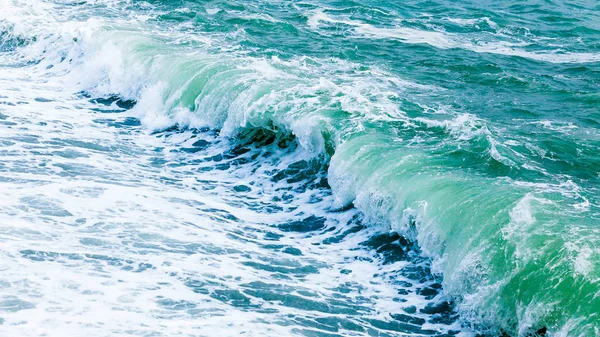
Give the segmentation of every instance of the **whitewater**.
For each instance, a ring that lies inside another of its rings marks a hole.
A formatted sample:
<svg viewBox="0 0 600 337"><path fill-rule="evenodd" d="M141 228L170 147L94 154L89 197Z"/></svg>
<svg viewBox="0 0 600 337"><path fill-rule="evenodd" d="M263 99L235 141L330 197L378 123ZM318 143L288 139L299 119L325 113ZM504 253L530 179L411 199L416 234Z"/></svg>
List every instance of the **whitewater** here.
<svg viewBox="0 0 600 337"><path fill-rule="evenodd" d="M413 336L600 336L600 6L588 1L428 1L270 1L0 0L0 336Z"/></svg>

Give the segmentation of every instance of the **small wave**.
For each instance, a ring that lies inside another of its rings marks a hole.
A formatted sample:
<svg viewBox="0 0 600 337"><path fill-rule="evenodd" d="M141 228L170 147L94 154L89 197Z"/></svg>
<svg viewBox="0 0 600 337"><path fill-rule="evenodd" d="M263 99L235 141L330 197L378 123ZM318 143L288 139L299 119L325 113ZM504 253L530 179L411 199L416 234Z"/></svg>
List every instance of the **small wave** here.
<svg viewBox="0 0 600 337"><path fill-rule="evenodd" d="M473 26L478 25L484 23L491 27L492 28L496 29L500 26L493 21L489 18L485 17L481 18L466 19L462 18L447 18L446 20L453 23L463 26Z"/></svg>
<svg viewBox="0 0 600 337"><path fill-rule="evenodd" d="M437 31L429 31L404 27L387 28L374 26L357 20L337 19L321 11L308 15L308 25L314 30L318 31L321 23L343 24L354 28L355 37L360 38L383 39L392 39L411 44L425 44L442 49L458 48L472 51L478 53L488 53L509 56L516 56L534 60L555 63L588 63L600 61L600 53L582 53L570 52L555 48L551 51L529 51L522 48L530 44L525 42L491 41L476 42L464 35Z"/></svg>

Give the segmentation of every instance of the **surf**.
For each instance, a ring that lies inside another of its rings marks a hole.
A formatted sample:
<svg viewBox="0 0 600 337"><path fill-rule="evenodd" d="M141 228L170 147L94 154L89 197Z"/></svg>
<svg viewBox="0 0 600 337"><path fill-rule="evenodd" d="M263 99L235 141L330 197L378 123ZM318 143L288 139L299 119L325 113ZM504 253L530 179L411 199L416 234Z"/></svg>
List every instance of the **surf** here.
<svg viewBox="0 0 600 337"><path fill-rule="evenodd" d="M597 180L597 129L585 123L558 131L553 127L463 111L460 105L434 103L453 93L445 85L421 81L382 63L370 62L368 56L345 57L262 53L238 48L227 40L245 32L190 34L178 26L167 32L155 23L161 15L134 6L133 17L119 17L118 9L101 8L106 17L85 15L63 22L52 16L54 11L79 12L55 4L56 8L40 6L45 15L23 15L23 21L3 19L3 54L54 87L66 88L67 96L59 96L61 102L76 101L78 105L106 114L118 113L110 125L123 118L143 130L142 139L159 138L181 160L205 175L224 170L237 179L254 179L236 190L241 193L260 183L275 190L293 190L289 197L304 213L295 212L293 230L282 225L281 232L300 231L305 227L342 232L343 224L325 225L307 215L315 200L327 220L338 210L363 226L372 238L361 243L378 251L382 246L369 246L371 241L402 242L412 253L410 261L426 264L428 280L438 301L448 306L443 315L455 313L465 334L473 331L524 336L546 329L556 336L582 336L598 334L600 302L595 295L598 282L597 200L594 185ZM310 11L300 9L305 25L290 31L315 32L334 40L339 31L321 30L324 23L351 27L350 39L383 40L425 48L470 52L469 57L520 57L546 71L555 64L595 64L597 57L593 53L542 51L497 48L490 44L459 43L453 34L414 28L377 27L356 19L342 19L324 14L325 9ZM233 195L218 206L240 219L255 216L236 212L231 206ZM533 83L515 77L494 79L533 87ZM285 20L258 18L270 25L283 25ZM447 332L457 327L454 319L447 319L450 328L439 328ZM421 313L436 305L420 302ZM38 27L35 20L45 20L45 26L31 30L25 28ZM207 9L206 16L226 15ZM238 172L233 161L244 158ZM293 186L296 180L308 183L302 187ZM265 301L284 299L263 295ZM318 197L302 194L317 191ZM235 155L242 148L248 155ZM256 16L244 16L253 23ZM586 147L577 145L583 139Z"/></svg>

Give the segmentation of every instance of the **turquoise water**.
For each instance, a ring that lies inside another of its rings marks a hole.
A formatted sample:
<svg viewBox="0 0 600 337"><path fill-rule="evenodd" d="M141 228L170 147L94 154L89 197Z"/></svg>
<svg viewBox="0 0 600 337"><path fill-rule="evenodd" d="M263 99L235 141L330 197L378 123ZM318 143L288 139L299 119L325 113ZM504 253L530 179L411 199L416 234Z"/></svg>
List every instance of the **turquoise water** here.
<svg viewBox="0 0 600 337"><path fill-rule="evenodd" d="M533 336L600 336L600 7L591 1L424 1L80 1L0 0L0 218L0 330L9 335L273 336L278 335L321 336Z"/></svg>

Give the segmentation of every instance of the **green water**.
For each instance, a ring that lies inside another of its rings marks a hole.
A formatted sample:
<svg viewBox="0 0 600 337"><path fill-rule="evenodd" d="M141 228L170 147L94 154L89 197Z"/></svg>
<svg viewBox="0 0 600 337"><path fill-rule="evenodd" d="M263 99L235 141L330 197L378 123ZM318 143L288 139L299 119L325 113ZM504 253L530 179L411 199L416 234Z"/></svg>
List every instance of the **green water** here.
<svg viewBox="0 0 600 337"><path fill-rule="evenodd" d="M192 127L207 126L230 138L247 129L261 128L294 135L299 144L314 156L329 162L328 181L339 209L354 204L372 226L384 225L416 241L443 279L443 292L453 299L465 325L520 337L544 327L554 336L592 336L600 334L600 7L594 1L436 1L142 1L54 4L51 10L61 14L50 25L27 30L8 22L2 49L22 51L24 60L69 73L74 84L94 97L115 95L138 102L133 112L148 130L163 130L175 124ZM74 22L85 27L52 32L54 25Z"/></svg>

